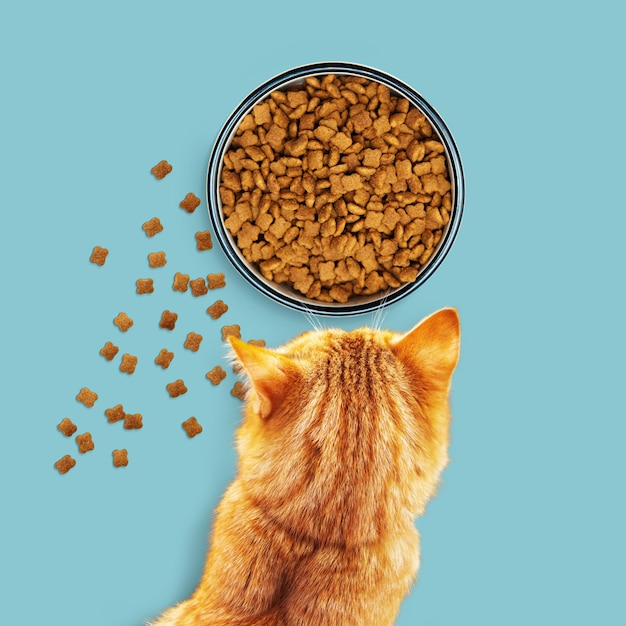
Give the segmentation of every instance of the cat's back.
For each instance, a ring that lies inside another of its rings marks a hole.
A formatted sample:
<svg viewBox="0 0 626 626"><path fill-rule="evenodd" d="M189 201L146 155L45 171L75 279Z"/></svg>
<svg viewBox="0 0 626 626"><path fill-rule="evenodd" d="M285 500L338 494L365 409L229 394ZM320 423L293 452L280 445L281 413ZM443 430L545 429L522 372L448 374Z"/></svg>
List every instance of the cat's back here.
<svg viewBox="0 0 626 626"><path fill-rule="evenodd" d="M455 311L447 308L427 318L404 335L370 329L317 331L304 334L274 351L231 339L238 365L246 375L249 387L242 424L237 433L239 472L218 507L210 551L202 580L192 598L180 606L173 621L159 622L157 626L391 626L419 567L419 540L414 521L435 491L439 476L446 464L450 417L448 399L451 377L459 356L459 322Z"/></svg>

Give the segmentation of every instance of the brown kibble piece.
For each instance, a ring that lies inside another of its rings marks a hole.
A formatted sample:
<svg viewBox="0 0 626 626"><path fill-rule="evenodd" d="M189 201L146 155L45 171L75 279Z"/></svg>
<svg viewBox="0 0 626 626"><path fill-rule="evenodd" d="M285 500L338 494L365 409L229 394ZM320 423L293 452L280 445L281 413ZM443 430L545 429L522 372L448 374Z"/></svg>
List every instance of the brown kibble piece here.
<svg viewBox="0 0 626 626"><path fill-rule="evenodd" d="M186 292L188 290L189 282L189 275L178 272L174 275L173 290L182 292Z"/></svg>
<svg viewBox="0 0 626 626"><path fill-rule="evenodd" d="M168 174L172 171L172 167L166 160L162 160L153 167L152 167L150 171L156 178L160 180L164 178Z"/></svg>
<svg viewBox="0 0 626 626"><path fill-rule="evenodd" d="M113 465L116 467L122 467L128 465L128 457L126 449L115 449L112 454L113 456Z"/></svg>
<svg viewBox="0 0 626 626"><path fill-rule="evenodd" d="M125 353L122 357L122 360L120 364L119 368L121 372L129 374L133 374L135 370L138 361L138 357Z"/></svg>
<svg viewBox="0 0 626 626"><path fill-rule="evenodd" d="M135 429L141 429L143 425L142 420L142 415L138 413L136 414L125 414L124 421L124 429L130 430Z"/></svg>
<svg viewBox="0 0 626 626"><path fill-rule="evenodd" d="M260 347L265 347L266 345L266 341L262 339L254 340L256 339L252 339L247 342L248 344Z"/></svg>
<svg viewBox="0 0 626 626"><path fill-rule="evenodd" d="M241 381L236 381L231 391L231 395L240 399L241 400L245 400L246 388L245 384Z"/></svg>
<svg viewBox="0 0 626 626"><path fill-rule="evenodd" d="M211 381L213 385L219 385L226 377L226 373L221 366L217 365L211 371L206 374L206 378Z"/></svg>
<svg viewBox="0 0 626 626"><path fill-rule="evenodd" d="M213 289L222 288L226 286L225 277L224 273L212 273L207 276L208 286L209 289Z"/></svg>
<svg viewBox="0 0 626 626"><path fill-rule="evenodd" d="M120 348L112 343L113 342L108 341L104 345L99 352L100 355L104 357L107 361L111 361L117 354Z"/></svg>
<svg viewBox="0 0 626 626"><path fill-rule="evenodd" d="M189 438L192 438L201 433L203 429L201 425L200 425L195 417L191 417L183 422L182 426Z"/></svg>
<svg viewBox="0 0 626 626"><path fill-rule="evenodd" d="M221 330L222 334L222 340L225 341L231 336L237 339L241 339L241 330L239 325L235 324L223 326Z"/></svg>
<svg viewBox="0 0 626 626"><path fill-rule="evenodd" d="M91 408L94 404L98 398L98 394L85 387L81 388L81 389L76 397L77 400L82 403L87 407Z"/></svg>
<svg viewBox="0 0 626 626"><path fill-rule="evenodd" d="M154 292L154 287L153 280L148 278L149 279L138 279L136 282L136 290L137 294L149 294Z"/></svg>
<svg viewBox="0 0 626 626"><path fill-rule="evenodd" d="M115 325L123 332L127 332L129 328L134 324L133 320L124 312L120 312L117 317L113 320Z"/></svg>
<svg viewBox="0 0 626 626"><path fill-rule="evenodd" d="M104 264L109 253L109 250L106 248L98 246L95 246L90 257L91 262L100 266L104 265Z"/></svg>
<svg viewBox="0 0 626 626"><path fill-rule="evenodd" d="M171 398L177 397L186 393L188 389L185 385L183 380L179 379L169 384L168 383L166 387L169 394Z"/></svg>
<svg viewBox="0 0 626 626"><path fill-rule="evenodd" d="M77 430L77 426L68 418L64 418L57 426L58 430L64 435L68 437L72 436Z"/></svg>
<svg viewBox="0 0 626 626"><path fill-rule="evenodd" d="M168 368L171 362L174 357L174 353L169 351L166 349L161 349L161 350L155 359L155 363L160 366L164 369Z"/></svg>
<svg viewBox="0 0 626 626"><path fill-rule="evenodd" d="M105 409L105 414L109 423L114 423L125 419L126 415L123 408L122 404L119 404L111 408Z"/></svg>
<svg viewBox="0 0 626 626"><path fill-rule="evenodd" d="M201 202L199 198L190 192L185 197L180 203L180 207L189 213L193 213L198 206L199 206Z"/></svg>
<svg viewBox="0 0 626 626"><path fill-rule="evenodd" d="M76 465L75 459L69 455L65 455L60 459L55 462L54 467L58 470L60 474L65 474Z"/></svg>
<svg viewBox="0 0 626 626"><path fill-rule="evenodd" d="M165 266L167 262L165 252L159 251L160 252L149 253L148 256L149 266L152 268L156 268Z"/></svg>
<svg viewBox="0 0 626 626"><path fill-rule="evenodd" d="M176 322L178 318L177 314L168 310L164 310L161 316L159 324L160 327L169 330L174 330Z"/></svg>
<svg viewBox="0 0 626 626"><path fill-rule="evenodd" d="M199 350L200 344L203 338L202 335L193 332L189 332L184 343L184 347L192 351L196 352Z"/></svg>
<svg viewBox="0 0 626 626"><path fill-rule="evenodd" d="M224 313L228 311L228 306L222 300L218 300L207 308L207 312L213 319L217 319L223 315Z"/></svg>
<svg viewBox="0 0 626 626"><path fill-rule="evenodd" d="M202 251L211 250L213 245L210 231L200 231L196 232L195 236L197 244L197 250Z"/></svg>
<svg viewBox="0 0 626 626"><path fill-rule="evenodd" d="M152 237L163 230L163 227L158 217L154 217L143 224L142 227L148 237Z"/></svg>
<svg viewBox="0 0 626 626"><path fill-rule="evenodd" d="M200 277L190 281L190 285L192 293L196 297L204 295L208 292L208 289L204 278Z"/></svg>
<svg viewBox="0 0 626 626"><path fill-rule="evenodd" d="M80 453L83 454L94 449L94 445L91 433L87 432L77 436L76 440Z"/></svg>

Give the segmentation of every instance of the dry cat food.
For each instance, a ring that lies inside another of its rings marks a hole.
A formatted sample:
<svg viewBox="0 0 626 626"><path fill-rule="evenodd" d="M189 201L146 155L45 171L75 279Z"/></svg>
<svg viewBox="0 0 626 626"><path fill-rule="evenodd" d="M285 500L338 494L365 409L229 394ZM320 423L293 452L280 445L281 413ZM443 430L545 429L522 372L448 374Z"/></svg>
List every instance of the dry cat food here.
<svg viewBox="0 0 626 626"><path fill-rule="evenodd" d="M441 238L453 207L445 149L425 116L406 99L392 94L387 86L359 77L329 75L307 78L304 84L285 91L276 91L253 108L240 124L224 159L219 189L226 226L247 261L256 265L266 279L285 284L309 298L325 302L347 302L352 296L371 295L415 281L421 268L427 262Z"/></svg>
<svg viewBox="0 0 626 626"><path fill-rule="evenodd" d="M113 344L112 342L109 341L108 340L98 353L106 359L106 360L110 361L116 356L119 351L119 347Z"/></svg>
<svg viewBox="0 0 626 626"><path fill-rule="evenodd" d="M241 381L236 381L231 391L231 395L241 400L245 400L246 388L245 384Z"/></svg>
<svg viewBox="0 0 626 626"><path fill-rule="evenodd" d="M129 374L133 374L135 370L138 361L138 357L125 353L122 358L119 368L121 372Z"/></svg>
<svg viewBox="0 0 626 626"><path fill-rule="evenodd" d="M67 437L71 436L77 431L77 426L68 418L64 418L57 426L58 430L62 433Z"/></svg>
<svg viewBox="0 0 626 626"><path fill-rule="evenodd" d="M212 273L207 276L208 286L210 290L226 287L225 276L223 273Z"/></svg>
<svg viewBox="0 0 626 626"><path fill-rule="evenodd" d="M193 213L198 206L199 206L201 202L199 198L194 194L190 192L185 197L180 203L179 206L183 209L189 213Z"/></svg>
<svg viewBox="0 0 626 626"><path fill-rule="evenodd" d="M212 249L212 240L211 235L209 231L199 231L195 233L196 242L196 246L198 251L204 251Z"/></svg>
<svg viewBox="0 0 626 626"><path fill-rule="evenodd" d="M262 339L252 339L247 341L247 343L258 347L265 347L266 345L266 341Z"/></svg>
<svg viewBox="0 0 626 626"><path fill-rule="evenodd" d="M143 425L142 420L142 414L136 413L138 414L125 414L124 419L124 428L128 430L135 429L141 429Z"/></svg>
<svg viewBox="0 0 626 626"><path fill-rule="evenodd" d="M169 394L172 398L185 394L188 390L183 380L179 379L175 381L166 385L167 390Z"/></svg>
<svg viewBox="0 0 626 626"><path fill-rule="evenodd" d="M126 414L121 403L115 406L105 410L105 414L109 423L114 423L125 419Z"/></svg>
<svg viewBox="0 0 626 626"><path fill-rule="evenodd" d="M171 331L175 328L175 325L178 318L177 314L168 310L163 310L159 324L160 327Z"/></svg>
<svg viewBox="0 0 626 626"><path fill-rule="evenodd" d="M167 262L165 252L160 251L158 252L149 253L148 256L149 266L152 268L156 268L165 266Z"/></svg>
<svg viewBox="0 0 626 626"><path fill-rule="evenodd" d="M190 288L194 296L205 295L209 290L226 286L224 273L217 273L191 280L188 274L176 272L173 281L173 291L187 292ZM141 413L127 413L121 403L103 410L109 425L121 421L126 431L143 429L143 417ZM56 427L66 438L74 437L80 455L95 449L92 433L88 432L76 435L78 428L69 418L63 418ZM201 252L211 250L213 246L210 230L195 232L196 249ZM123 352L118 369L125 374L134 374L139 357ZM167 265L167 256L164 250L147 253L147 260L150 268L160 268ZM150 238L163 231L163 225L157 216L141 224L143 231ZM178 314L168 310L163 310L158 327L174 331L178 318ZM204 336L194 332L188 332L184 344L185 349L195 352L199 351ZM83 386L75 398L88 407L93 407L99 395ZM134 321L122 310L112 321L124 334L134 325ZM113 361L120 351L120 347L107 340L98 353L108 361ZM65 474L76 465L76 460L68 454L54 462L54 466L61 474ZM169 367L175 354L163 347L153 361L164 370ZM192 214L201 203L200 198L189 192L180 203L180 207ZM202 432L202 427L194 416L181 424L190 439ZM166 385L167 391L172 398L185 394L188 390L183 380L179 379ZM135 280L137 294L154 293L154 280L150 278L139 278ZM92 263L104 266L109 250L100 246L95 246L90 257ZM112 453L114 467L122 467L128 465L127 449L114 449ZM206 310L216 320L229 309L220 299ZM159 179L170 173L173 167L164 160L150 170ZM224 370L219 365L205 376L217 386L226 376Z"/></svg>
<svg viewBox="0 0 626 626"><path fill-rule="evenodd" d="M173 286L173 290L182 292L186 292L188 289L190 278L189 274L185 274L177 272L174 277Z"/></svg>
<svg viewBox="0 0 626 626"><path fill-rule="evenodd" d="M128 457L126 449L115 449L112 454L113 458L113 465L116 467L123 467L128 465Z"/></svg>
<svg viewBox="0 0 626 626"><path fill-rule="evenodd" d="M173 170L172 165L165 160L163 160L158 163L150 170L153 175L158 179L162 179Z"/></svg>
<svg viewBox="0 0 626 626"><path fill-rule="evenodd" d="M155 363L163 369L167 369L171 362L174 357L174 353L164 348L159 353L155 359Z"/></svg>
<svg viewBox="0 0 626 626"><path fill-rule="evenodd" d="M137 294L150 294L154 292L154 288L153 279L138 279L136 282L136 290Z"/></svg>
<svg viewBox="0 0 626 626"><path fill-rule="evenodd" d="M105 410L105 414L109 423L114 423L124 420L124 428L128 430L135 429L139 429L143 427L142 419L142 415L139 413L134 414L126 413L121 403L115 406Z"/></svg>
<svg viewBox="0 0 626 626"><path fill-rule="evenodd" d="M207 308L207 312L213 319L217 319L221 317L224 313L228 311L228 306L222 300L218 300Z"/></svg>
<svg viewBox="0 0 626 626"><path fill-rule="evenodd" d="M80 454L83 454L94 449L94 444L91 433L87 432L83 434L76 437L76 442L78 446Z"/></svg>
<svg viewBox="0 0 626 626"><path fill-rule="evenodd" d="M85 405L85 406L90 408L94 406L95 403L98 398L98 394L86 387L82 387L76 397L77 400Z"/></svg>
<svg viewBox="0 0 626 626"><path fill-rule="evenodd" d="M192 280L189 283L193 295L197 297L204 295L208 292L208 288L204 278L200 277Z"/></svg>
<svg viewBox="0 0 626 626"><path fill-rule="evenodd" d="M144 223L142 227L148 237L152 237L163 230L163 227L158 217L153 217L153 218Z"/></svg>
<svg viewBox="0 0 626 626"><path fill-rule="evenodd" d="M241 339L241 330L239 325L235 324L231 325L222 326L221 330L222 336L222 340L225 341L231 336L237 339Z"/></svg>
<svg viewBox="0 0 626 626"><path fill-rule="evenodd" d="M199 350L200 344L203 338L201 334L193 333L195 332L189 332L184 343L184 347L192 351L196 352Z"/></svg>
<svg viewBox="0 0 626 626"><path fill-rule="evenodd" d="M206 378L211 381L213 385L219 385L226 377L226 373L221 366L217 365L210 371L206 374Z"/></svg>
<svg viewBox="0 0 626 626"><path fill-rule="evenodd" d="M202 426L200 425L195 417L191 417L183 422L182 426L190 439L194 437L202 432Z"/></svg>
<svg viewBox="0 0 626 626"><path fill-rule="evenodd" d="M60 474L65 474L76 465L76 461L73 457L69 455L65 455L60 459L55 462L54 467L58 470Z"/></svg>
<svg viewBox="0 0 626 626"><path fill-rule="evenodd" d="M98 246L95 246L90 257L90 261L100 266L104 265L104 264L109 253L109 250L106 248Z"/></svg>
<svg viewBox="0 0 626 626"><path fill-rule="evenodd" d="M120 312L117 317L113 320L115 325L123 332L127 332L129 328L134 324L133 320L124 312Z"/></svg>

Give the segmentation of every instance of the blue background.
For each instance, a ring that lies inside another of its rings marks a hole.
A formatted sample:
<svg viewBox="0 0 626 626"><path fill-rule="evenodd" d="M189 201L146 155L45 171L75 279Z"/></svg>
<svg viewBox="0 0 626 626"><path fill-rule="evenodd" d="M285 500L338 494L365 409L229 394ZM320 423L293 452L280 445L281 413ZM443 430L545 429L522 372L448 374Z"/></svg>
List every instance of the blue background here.
<svg viewBox="0 0 626 626"><path fill-rule="evenodd" d="M231 270L219 249L197 253L193 233L209 228L204 191L208 155L223 121L246 94L269 77L299 64L328 60L352 61L383 69L413 86L439 111L455 137L465 166L467 193L463 223L452 250L436 274L412 296L385 311L384 326L402 331L441 306L457 306L462 320L462 357L453 383L452 460L437 497L417 524L423 536L420 580L401 608L398 626L625 624L624 380L624 78L623 13L616 2L399 2L233 3L140 1L93 3L63 1L10 3L0 11L1 98L0 103L0 267L2 271L0 449L0 592L3 625L135 626L191 593L202 569L212 512L234 472L233 432L240 419L241 402L230 396L233 374L215 388L203 376L225 356L219 330L224 323L240 323L245 339L263 338L275 346L309 327L307 319L259 296ZM224 270L228 284L222 291L199 298L170 289L175 270L197 277ZM64 416L93 435L96 450L82 456L55 428ZM144 416L144 429L132 432L107 422L102 411L118 403ZM230 311L216 322L205 313L213 294L229 303ZM205 428L201 436L188 440L179 424L193 414ZM124 375L117 369L122 351L140 357L135 375ZM77 457L77 467L61 477L52 464L67 452ZM167 308L180 314L172 333L158 328L159 313ZM157 182L148 171L163 158L175 166L168 178ZM190 190L204 200L191 216L177 206ZM74 399L83 385L100 393L91 410ZM134 280L149 276L155 279L155 294L138 297ZM157 215L166 229L151 240L140 225ZM189 330L205 336L199 353L181 348ZM164 385L183 377L190 392L170 399ZM122 309L136 321L124 335L111 322ZM167 371L152 361L163 346L177 355ZM114 469L110 450L127 447L130 466ZM111 250L105 267L87 260L96 244ZM122 349L109 364L97 352L110 339ZM166 250L168 265L150 270L146 254ZM372 322L369 316L325 322L347 328Z"/></svg>

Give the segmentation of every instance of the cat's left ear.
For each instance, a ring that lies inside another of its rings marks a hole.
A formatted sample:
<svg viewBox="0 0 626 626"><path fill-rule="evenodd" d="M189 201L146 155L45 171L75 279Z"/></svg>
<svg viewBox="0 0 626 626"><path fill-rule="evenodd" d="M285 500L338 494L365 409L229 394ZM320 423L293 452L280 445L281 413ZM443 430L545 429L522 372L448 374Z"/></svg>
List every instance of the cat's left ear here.
<svg viewBox="0 0 626 626"><path fill-rule="evenodd" d="M255 411L264 419L268 418L286 395L288 384L293 373L293 363L285 356L258 346L253 345L229 336L229 341L238 359L245 371L256 395L256 402Z"/></svg>
<svg viewBox="0 0 626 626"><path fill-rule="evenodd" d="M452 308L445 308L431 315L423 320L409 332L393 341L391 345L392 349L402 361L411 364L417 368L424 369L439 375L445 380L451 377L459 358L460 346L460 325L458 313Z"/></svg>

